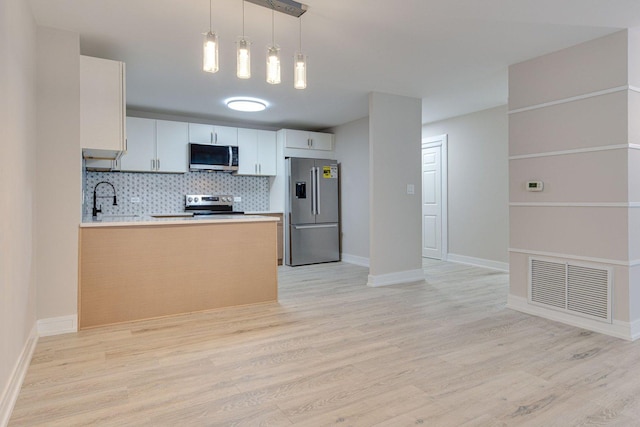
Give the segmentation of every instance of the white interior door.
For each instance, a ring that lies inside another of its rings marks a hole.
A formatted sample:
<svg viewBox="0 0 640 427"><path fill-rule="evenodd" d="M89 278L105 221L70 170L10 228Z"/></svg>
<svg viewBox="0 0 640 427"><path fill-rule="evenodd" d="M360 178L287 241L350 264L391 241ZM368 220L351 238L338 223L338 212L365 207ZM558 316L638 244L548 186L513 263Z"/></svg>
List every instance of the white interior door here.
<svg viewBox="0 0 640 427"><path fill-rule="evenodd" d="M422 149L422 187L423 191L422 198L422 256L430 258L443 259L442 236L443 223L442 218L442 146L427 147Z"/></svg>

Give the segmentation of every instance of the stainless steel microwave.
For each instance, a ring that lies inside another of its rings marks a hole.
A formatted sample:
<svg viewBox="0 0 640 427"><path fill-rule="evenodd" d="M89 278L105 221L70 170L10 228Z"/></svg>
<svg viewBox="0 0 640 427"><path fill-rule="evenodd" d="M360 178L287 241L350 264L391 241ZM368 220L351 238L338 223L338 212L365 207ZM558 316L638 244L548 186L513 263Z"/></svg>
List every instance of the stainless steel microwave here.
<svg viewBox="0 0 640 427"><path fill-rule="evenodd" d="M190 171L207 171L205 170L232 172L238 170L238 147L234 146L218 145L199 144L189 143L190 161Z"/></svg>

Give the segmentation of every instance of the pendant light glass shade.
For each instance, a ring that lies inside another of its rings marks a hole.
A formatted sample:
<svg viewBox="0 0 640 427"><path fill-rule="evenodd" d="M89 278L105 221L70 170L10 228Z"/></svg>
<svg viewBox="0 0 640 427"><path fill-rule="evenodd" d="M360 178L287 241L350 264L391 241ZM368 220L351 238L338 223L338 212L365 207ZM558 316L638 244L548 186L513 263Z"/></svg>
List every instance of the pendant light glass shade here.
<svg viewBox="0 0 640 427"><path fill-rule="evenodd" d="M279 50L280 50L277 46L273 45L268 47L267 54L267 75L266 79L267 83L272 84L277 84L281 83L280 61Z"/></svg>
<svg viewBox="0 0 640 427"><path fill-rule="evenodd" d="M294 64L294 89L305 89L307 85L306 72L306 58L304 54L300 52L296 54Z"/></svg>
<svg viewBox="0 0 640 427"><path fill-rule="evenodd" d="M218 38L216 33L209 31L205 36L204 44L203 61L203 70L207 72L214 73L219 70L218 51Z"/></svg>
<svg viewBox="0 0 640 427"><path fill-rule="evenodd" d="M299 49L294 58L294 89L305 89L307 85L306 72L307 67L306 60L306 56L302 52L302 20L300 16L299 21Z"/></svg>
<svg viewBox="0 0 640 427"><path fill-rule="evenodd" d="M251 76L250 49L250 44L249 40L245 36L245 14L244 5L245 1L242 0L242 36L238 38L237 51L237 77L241 79L249 79Z"/></svg>
<svg viewBox="0 0 640 427"><path fill-rule="evenodd" d="M250 49L250 43L248 39L242 36L238 42L237 53L237 77L241 79L249 79L251 76Z"/></svg>
<svg viewBox="0 0 640 427"><path fill-rule="evenodd" d="M275 43L275 11L276 10L272 9L272 43L267 49L267 57L266 64L267 72L266 79L267 83L272 84L277 84L281 83L280 61L279 48Z"/></svg>

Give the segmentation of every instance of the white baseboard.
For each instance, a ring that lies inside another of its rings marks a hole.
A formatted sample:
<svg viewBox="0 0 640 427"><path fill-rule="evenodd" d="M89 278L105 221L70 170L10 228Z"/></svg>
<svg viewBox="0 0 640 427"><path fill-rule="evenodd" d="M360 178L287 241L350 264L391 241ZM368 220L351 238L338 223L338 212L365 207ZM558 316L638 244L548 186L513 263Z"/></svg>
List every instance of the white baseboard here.
<svg viewBox="0 0 640 427"><path fill-rule="evenodd" d="M344 262L348 263L365 267L369 267L369 258L362 257L354 255L343 253L341 255L341 261Z"/></svg>
<svg viewBox="0 0 640 427"><path fill-rule="evenodd" d="M469 265L492 269L501 271L505 272L509 272L509 264L507 263L478 258L448 253L447 256L447 261L452 262Z"/></svg>
<svg viewBox="0 0 640 427"><path fill-rule="evenodd" d="M37 327L39 336L49 336L77 332L78 329L77 324L77 315L70 315L59 317L42 319L38 320Z"/></svg>
<svg viewBox="0 0 640 427"><path fill-rule="evenodd" d="M629 326L630 332L631 340L634 341L640 338L640 320L636 320L636 321L630 323L630 328Z"/></svg>
<svg viewBox="0 0 640 427"><path fill-rule="evenodd" d="M34 325L19 357L3 393L0 397L0 426L7 426L20 391L36 346L38 339L38 334L36 325Z"/></svg>
<svg viewBox="0 0 640 427"><path fill-rule="evenodd" d="M421 268L414 270L410 270L374 276L369 274L367 286L372 287L377 287L412 282L421 281L425 279L424 272Z"/></svg>
<svg viewBox="0 0 640 427"><path fill-rule="evenodd" d="M612 324L597 321L572 315L568 313L564 313L542 307L529 304L527 298L519 297L509 294L507 302L507 308L555 321L576 327L619 338L630 341L640 338L640 321L636 321L632 323L614 320Z"/></svg>

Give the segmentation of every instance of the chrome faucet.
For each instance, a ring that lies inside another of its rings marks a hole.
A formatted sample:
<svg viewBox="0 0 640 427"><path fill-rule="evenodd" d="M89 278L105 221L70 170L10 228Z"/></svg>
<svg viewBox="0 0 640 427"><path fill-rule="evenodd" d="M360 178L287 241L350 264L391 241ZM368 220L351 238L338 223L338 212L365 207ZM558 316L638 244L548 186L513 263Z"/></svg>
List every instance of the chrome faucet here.
<svg viewBox="0 0 640 427"><path fill-rule="evenodd" d="M98 197L102 198L106 198L111 196L97 196L97 189L99 185L103 184L107 184L111 186L113 190L113 206L117 206L116 192L115 188L112 183L105 181L103 181L96 184L93 191L93 203L92 216L97 218L97 214L102 212L101 206L99 210L97 207L97 199Z"/></svg>

